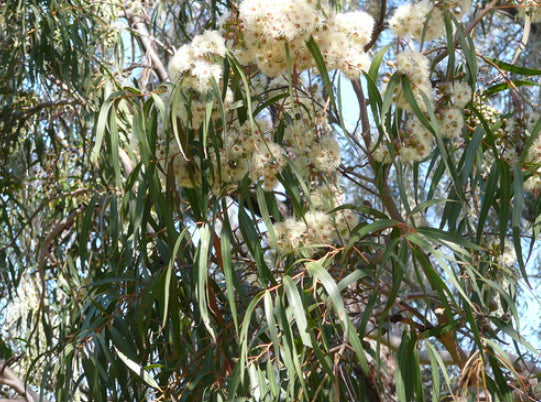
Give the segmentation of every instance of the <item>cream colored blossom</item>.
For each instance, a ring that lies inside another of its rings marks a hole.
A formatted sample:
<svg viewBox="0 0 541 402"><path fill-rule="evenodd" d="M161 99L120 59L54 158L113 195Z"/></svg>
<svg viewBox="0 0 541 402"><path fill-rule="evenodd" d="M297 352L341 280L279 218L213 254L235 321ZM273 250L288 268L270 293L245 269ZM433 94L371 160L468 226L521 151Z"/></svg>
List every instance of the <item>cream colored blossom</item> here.
<svg viewBox="0 0 541 402"><path fill-rule="evenodd" d="M368 56L364 51L364 46L369 43L371 37L374 24L374 19L368 14L360 11L336 14L331 13L327 21L319 26L313 35L316 42L322 54L326 65L329 70L336 69L340 69L349 78L355 79L361 75L363 70L367 71L370 66L370 60Z"/></svg>
<svg viewBox="0 0 541 402"><path fill-rule="evenodd" d="M319 244L329 244L335 240L337 235L332 217L323 211L310 211L305 214L304 219L307 226L307 242L312 245Z"/></svg>
<svg viewBox="0 0 541 402"><path fill-rule="evenodd" d="M455 82L453 86L452 103L458 108L463 108L471 101L472 97L472 91L468 83L464 82Z"/></svg>
<svg viewBox="0 0 541 402"><path fill-rule="evenodd" d="M353 211L349 209L344 209L336 212L334 220L335 224L336 230L341 239L345 240L349 238L352 230L359 224L359 220L357 215Z"/></svg>
<svg viewBox="0 0 541 402"><path fill-rule="evenodd" d="M340 188L336 186L332 185L321 185L313 190L310 195L310 203L312 208L316 210L330 210L338 206L344 202L344 191Z"/></svg>
<svg viewBox="0 0 541 402"><path fill-rule="evenodd" d="M204 33L195 37L190 44L184 45L176 51L169 63L168 68L171 81L176 82L183 79L183 88L190 88L202 94L210 92L212 88L212 83L213 79L217 84L221 81L223 68L221 63L216 62L215 57L218 56L223 57L225 54L225 40L215 31L205 31Z"/></svg>
<svg viewBox="0 0 541 402"><path fill-rule="evenodd" d="M278 222L273 225L273 230L275 234L277 243L277 248L280 253L286 254L298 251L305 243L305 239L306 225L303 221L299 221L293 218L289 218L282 222Z"/></svg>
<svg viewBox="0 0 541 402"><path fill-rule="evenodd" d="M464 119L463 114L461 110L457 108L447 108L440 111L440 116L438 120L440 133L443 138L448 138L452 139L460 137L462 130L464 126Z"/></svg>
<svg viewBox="0 0 541 402"><path fill-rule="evenodd" d="M537 192L541 190L541 171L537 171L536 173L527 179L524 183L524 190L528 192Z"/></svg>
<svg viewBox="0 0 541 402"><path fill-rule="evenodd" d="M537 136L528 148L525 160L526 163L530 164L537 165L541 164L541 135L539 132Z"/></svg>
<svg viewBox="0 0 541 402"><path fill-rule="evenodd" d="M412 115L404 125L404 127L401 133L401 147L399 151L399 158L404 162L414 162L422 160L432 152L433 148L433 138L430 132L420 121L415 115Z"/></svg>
<svg viewBox="0 0 541 402"><path fill-rule="evenodd" d="M393 16L389 21L389 25L393 33L400 37L411 36L413 39L420 40L424 37L425 41L429 41L441 36L444 32L445 26L443 14L438 8L434 8L428 1L423 1L418 3L409 3L398 7Z"/></svg>
<svg viewBox="0 0 541 402"><path fill-rule="evenodd" d="M353 12L341 13L335 15L333 22L333 28L345 34L348 42L351 45L361 48L370 42L374 25L374 19L367 13L360 11Z"/></svg>
<svg viewBox="0 0 541 402"><path fill-rule="evenodd" d="M195 36L192 41L191 45L195 54L199 57L203 56L210 56L208 55L216 56L225 57L226 51L225 40L218 31L206 30L200 35Z"/></svg>
<svg viewBox="0 0 541 402"><path fill-rule="evenodd" d="M353 52L348 52L344 53L342 63L340 66L341 71L350 79L357 79L362 75L363 71L366 72L369 70L371 63L369 56L363 52L355 51Z"/></svg>
<svg viewBox="0 0 541 402"><path fill-rule="evenodd" d="M251 169L249 176L253 183L261 182L266 191L272 191L274 187L278 184L278 180L277 176L282 170L285 165L284 151L278 144L268 141L254 151L252 156Z"/></svg>
<svg viewBox="0 0 541 402"><path fill-rule="evenodd" d="M406 50L398 54L396 58L396 66L397 70L407 76L409 81L414 98L421 111L425 112L427 109L425 98L431 103L433 102L433 96L432 85L430 81L430 72L429 67L430 63L427 57L422 54L422 53L410 50ZM402 92L402 87L396 89L395 98L398 106L406 110L411 110L411 106Z"/></svg>
<svg viewBox="0 0 541 402"><path fill-rule="evenodd" d="M182 45L174 54L169 63L168 68L169 76L171 81L175 82L179 80L184 73L188 71L192 67L193 63L196 59L193 47L189 45Z"/></svg>
<svg viewBox="0 0 541 402"><path fill-rule="evenodd" d="M327 136L319 141L318 143L314 144L310 152L315 169L319 171L328 173L333 172L337 169L340 164L341 158L340 150L338 142L331 136Z"/></svg>
<svg viewBox="0 0 541 402"><path fill-rule="evenodd" d="M239 7L239 16L245 26L244 36L246 53L243 57L247 60L251 59L255 60L261 70L266 74L274 77L279 75L288 68L286 46L289 48L289 53L292 63L300 70L308 68L312 65L311 56L304 43L310 36L315 29L319 17L319 13L311 2L303 0L285 0L277 1L255 0L244 0Z"/></svg>
<svg viewBox="0 0 541 402"><path fill-rule="evenodd" d="M372 157L376 162L390 164L388 163L392 163L392 158L388 148L388 145L384 142L382 141L379 145L378 147L373 150L371 155Z"/></svg>

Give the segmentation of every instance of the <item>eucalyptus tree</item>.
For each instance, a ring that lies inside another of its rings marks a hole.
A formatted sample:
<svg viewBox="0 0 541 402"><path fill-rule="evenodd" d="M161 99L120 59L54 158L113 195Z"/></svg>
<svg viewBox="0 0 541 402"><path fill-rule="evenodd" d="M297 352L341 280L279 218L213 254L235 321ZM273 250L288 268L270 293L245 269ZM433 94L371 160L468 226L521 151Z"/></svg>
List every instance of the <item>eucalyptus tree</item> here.
<svg viewBox="0 0 541 402"><path fill-rule="evenodd" d="M525 301L536 302L536 266L541 206L539 75L533 46L541 12L535 0L518 4L462 0L411 3L266 0L178 2L164 1L7 1L2 1L1 104L0 228L1 285L0 394L7 400L177 401L480 400L538 400L539 353L524 336Z"/></svg>

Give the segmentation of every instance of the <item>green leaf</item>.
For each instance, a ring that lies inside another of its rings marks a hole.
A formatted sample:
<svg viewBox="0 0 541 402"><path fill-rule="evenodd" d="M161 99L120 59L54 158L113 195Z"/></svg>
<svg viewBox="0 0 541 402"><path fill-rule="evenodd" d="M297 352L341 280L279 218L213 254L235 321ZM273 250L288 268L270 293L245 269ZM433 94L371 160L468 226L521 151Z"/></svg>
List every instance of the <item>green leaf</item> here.
<svg viewBox="0 0 541 402"><path fill-rule="evenodd" d="M333 108L336 109L336 103L334 95L334 88L330 79L328 71L322 55L317 44L312 36L306 43L306 44L315 62L328 95L331 101Z"/></svg>
<svg viewBox="0 0 541 402"><path fill-rule="evenodd" d="M533 86L539 86L539 84L532 81L524 80L511 80L508 82L502 82L491 86L487 88L483 91L483 95L488 96L509 89L513 89L514 87Z"/></svg>
<svg viewBox="0 0 541 402"><path fill-rule="evenodd" d="M481 56L486 60L491 63L497 65L501 70L508 71L512 73L527 76L534 76L541 75L541 69L537 69L519 66L512 64L487 56Z"/></svg>
<svg viewBox="0 0 541 402"><path fill-rule="evenodd" d="M367 74L374 83L378 80L379 70L386 52L387 52L392 45L390 44L381 49L373 56L371 64L369 70Z"/></svg>
<svg viewBox="0 0 541 402"><path fill-rule="evenodd" d="M231 252L230 226L228 221L225 221L220 238L222 259L222 268L225 275L226 289L226 293L231 313L237 335L239 333L237 308L235 294L235 290L237 287L237 282L235 279L236 274L233 267Z"/></svg>
<svg viewBox="0 0 541 402"><path fill-rule="evenodd" d="M197 248L197 252L194 266L195 268L195 272L196 284L195 293L199 308L199 312L202 321L212 338L217 337L211 322L208 305L207 290L208 271L209 263L209 254L211 237L212 233L210 228L207 224L203 224L199 229L200 236L200 240Z"/></svg>
<svg viewBox="0 0 541 402"><path fill-rule="evenodd" d="M172 274L179 251L184 239L189 233L188 228L184 228L184 229L178 237L175 243L171 257L167 268L165 272L164 278L163 293L163 304L162 323L162 327L165 327L166 322L169 318L169 310L170 296L171 280Z"/></svg>
<svg viewBox="0 0 541 402"><path fill-rule="evenodd" d="M156 381L148 371L136 362L131 359L121 352L118 348L114 347L116 354L125 365L142 379L145 383L151 387L159 390L160 388Z"/></svg>
<svg viewBox="0 0 541 402"><path fill-rule="evenodd" d="M458 248L452 248L456 251L458 251L463 254L468 255L467 249L476 250L482 250L484 249L477 244L458 236L440 229L428 227L419 227L415 229L418 233L425 236L437 244L446 245L450 247L452 246L449 243L457 244Z"/></svg>
<svg viewBox="0 0 541 402"><path fill-rule="evenodd" d="M476 157L483 139L485 132L482 125L475 128L472 138L467 145L466 150L459 164L459 169L460 181L461 185L465 185L467 182L467 180L472 171Z"/></svg>
<svg viewBox="0 0 541 402"><path fill-rule="evenodd" d="M96 127L96 137L90 158L92 162L97 161L103 142L104 137L105 135L108 118L112 104L109 99L104 102L101 108L97 118Z"/></svg>
<svg viewBox="0 0 541 402"><path fill-rule="evenodd" d="M307 271L321 282L327 293L335 311L341 323L345 333L352 347L355 352L362 369L364 373L368 373L368 366L364 350L357 333L349 317L341 296L339 288L334 280L324 268L320 261L313 261L306 264Z"/></svg>
<svg viewBox="0 0 541 402"><path fill-rule="evenodd" d="M297 288L289 276L284 276L282 280L290 306L292 310L299 332L301 338L304 345L311 347L312 343L308 329L308 324L305 313L305 308Z"/></svg>
<svg viewBox="0 0 541 402"><path fill-rule="evenodd" d="M418 357L415 339L409 335L407 331L404 331L397 354L398 359L397 380L397 392L400 401L408 402L411 401L423 401L422 382L420 373Z"/></svg>
<svg viewBox="0 0 541 402"><path fill-rule="evenodd" d="M452 202L458 202L458 201L450 199L430 199L428 200L423 202L419 204L411 210L409 215L411 216L419 212L421 212L431 207L432 206L437 205L441 203Z"/></svg>
<svg viewBox="0 0 541 402"><path fill-rule="evenodd" d="M239 339L240 349L240 356L239 363L241 371L240 372L240 382L244 382L245 368L248 364L248 333L250 329L250 323L253 317L254 311L261 300L265 295L266 292L261 292L252 299L250 303L246 309L241 327Z"/></svg>

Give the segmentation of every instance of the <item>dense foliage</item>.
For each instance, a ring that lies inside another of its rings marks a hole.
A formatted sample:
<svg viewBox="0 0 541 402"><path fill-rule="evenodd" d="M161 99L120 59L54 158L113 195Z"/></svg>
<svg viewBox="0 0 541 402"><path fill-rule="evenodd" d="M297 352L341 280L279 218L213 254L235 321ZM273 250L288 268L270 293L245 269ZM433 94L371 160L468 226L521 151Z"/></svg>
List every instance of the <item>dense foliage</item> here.
<svg viewBox="0 0 541 402"><path fill-rule="evenodd" d="M531 319L538 283L538 243L541 224L541 139L539 59L541 8L535 0L513 3L461 0L425 1L414 3L295 0L183 1L0 1L0 229L0 397L28 401L297 401L540 400L539 333Z"/></svg>

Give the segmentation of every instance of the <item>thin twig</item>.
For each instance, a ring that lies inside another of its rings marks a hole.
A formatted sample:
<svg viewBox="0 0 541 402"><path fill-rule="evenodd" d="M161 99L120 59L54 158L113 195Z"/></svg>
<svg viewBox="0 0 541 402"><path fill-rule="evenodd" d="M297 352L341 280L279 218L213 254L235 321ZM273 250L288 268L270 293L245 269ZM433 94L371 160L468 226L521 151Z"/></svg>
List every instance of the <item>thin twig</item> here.
<svg viewBox="0 0 541 402"><path fill-rule="evenodd" d="M10 243L1 248L0 247L0 252L3 252L16 244L18 238L26 227L31 224L33 220L38 214L41 211L53 201L65 197L70 197L85 193L94 190L87 188L82 188L69 193L62 193L55 196L49 198L40 205L24 223L19 229L15 235Z"/></svg>
<svg viewBox="0 0 541 402"><path fill-rule="evenodd" d="M386 0L381 0L379 18L374 27L370 42L364 47L364 51L366 52L371 49L385 28L386 4Z"/></svg>

